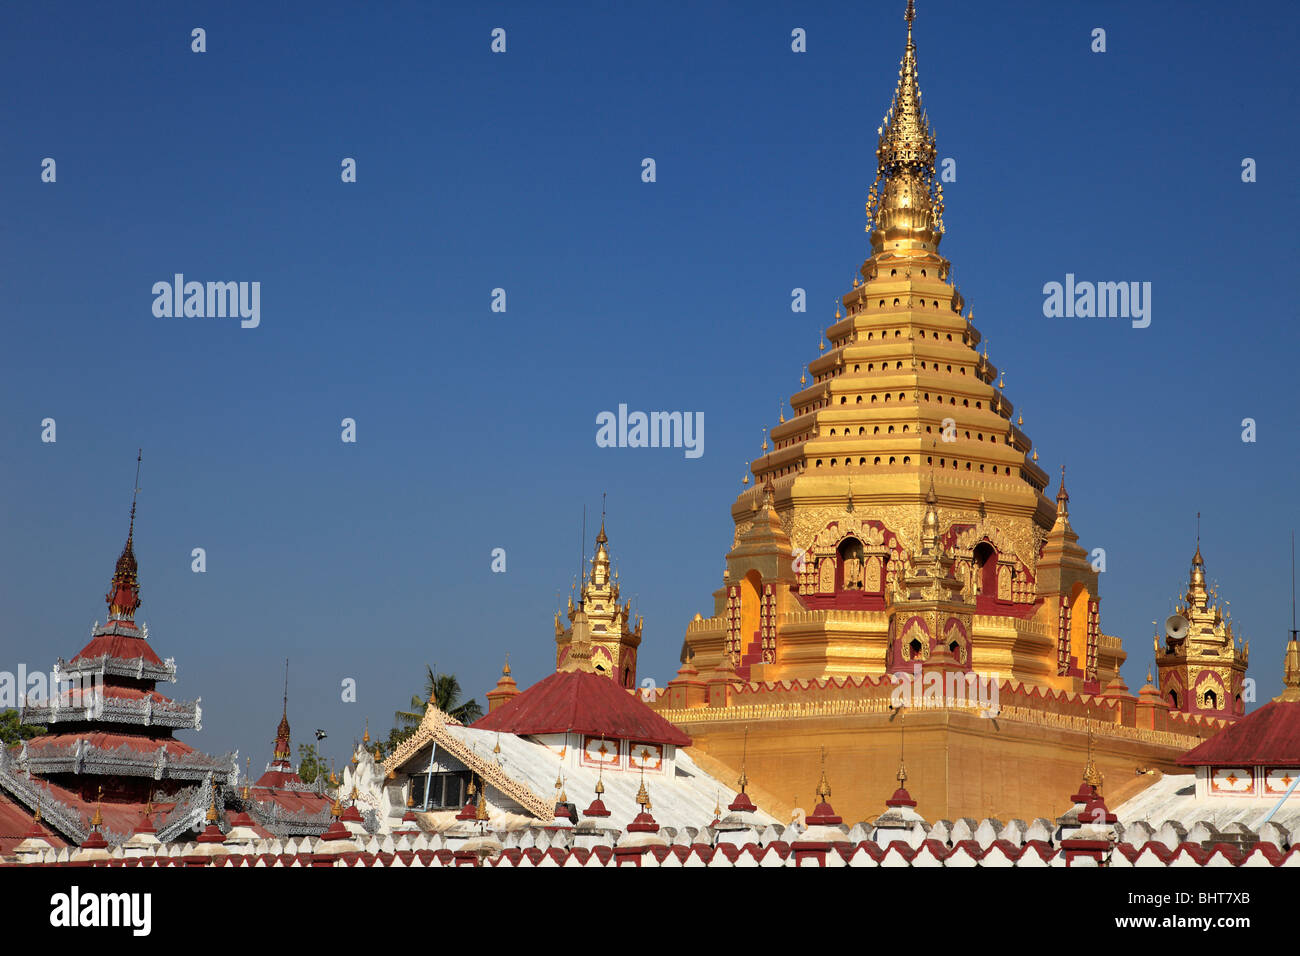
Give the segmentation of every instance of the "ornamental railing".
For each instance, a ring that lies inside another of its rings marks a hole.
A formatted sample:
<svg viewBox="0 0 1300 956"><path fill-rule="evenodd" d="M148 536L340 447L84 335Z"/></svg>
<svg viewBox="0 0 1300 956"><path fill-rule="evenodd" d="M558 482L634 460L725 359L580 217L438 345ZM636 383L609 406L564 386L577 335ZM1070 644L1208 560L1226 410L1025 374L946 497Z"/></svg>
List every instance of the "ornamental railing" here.
<svg viewBox="0 0 1300 956"><path fill-rule="evenodd" d="M39 807L42 817L52 828L79 843L88 837L89 830L81 814L73 808L55 799L18 766L14 754L6 748L0 748L0 780L7 791L33 812Z"/></svg>
<svg viewBox="0 0 1300 956"><path fill-rule="evenodd" d="M278 838L293 836L321 835L330 825L332 821L331 806L326 806L317 812L295 811L286 810L273 801L259 801L254 799L249 801L249 809L253 816L265 829Z"/></svg>
<svg viewBox="0 0 1300 956"><path fill-rule="evenodd" d="M55 666L55 674L63 679L78 675L111 675L146 680L176 682L176 669L174 658L167 658L161 666L145 660L142 656L134 658L118 658L105 654L92 658L81 658L71 663L58 662Z"/></svg>
<svg viewBox="0 0 1300 956"><path fill-rule="evenodd" d="M23 723L46 725L68 722L94 721L201 730L201 701L157 701L153 698L129 699L94 692L90 706L61 705L58 697L45 704L20 708L20 718Z"/></svg>
<svg viewBox="0 0 1300 956"><path fill-rule="evenodd" d="M152 752L142 752L126 744L111 749L93 745L83 738L65 745L49 744L29 748L25 740L16 759L17 767L30 773L41 774L61 773L122 774L132 776L150 776L155 779L200 780L212 774L218 783L224 784L233 781L237 774L236 755L231 752L216 758L200 752L173 754L162 747Z"/></svg>

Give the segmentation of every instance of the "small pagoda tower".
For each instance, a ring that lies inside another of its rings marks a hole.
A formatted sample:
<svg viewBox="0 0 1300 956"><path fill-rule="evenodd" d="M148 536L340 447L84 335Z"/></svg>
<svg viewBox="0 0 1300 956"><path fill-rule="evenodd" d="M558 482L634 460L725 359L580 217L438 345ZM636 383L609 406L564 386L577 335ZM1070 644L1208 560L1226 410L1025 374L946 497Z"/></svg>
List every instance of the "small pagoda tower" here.
<svg viewBox="0 0 1300 956"><path fill-rule="evenodd" d="M1155 639L1155 651L1161 695L1174 710L1232 720L1244 714L1243 686L1249 658L1249 643L1237 641L1226 612L1218 606L1216 594L1207 589L1204 564L1198 541L1191 568L1188 587L1167 630L1164 645Z"/></svg>
<svg viewBox="0 0 1300 956"><path fill-rule="evenodd" d="M158 830L160 839L173 839L200 824L212 798L212 787L232 782L238 773L234 754L214 758L174 738L177 730L201 730L200 701L176 702L156 690L159 681L176 681L175 660L160 658L135 615L141 604L137 562L133 548L135 503L133 499L127 540L116 564L106 599L109 620L93 628L90 642L67 663L57 661L54 672L56 685L47 699L20 708L21 723L47 727L48 733L26 740L16 752L0 751L0 788L33 810L39 805L46 824L72 843L80 844L90 837L92 816L99 818L98 832L114 844L130 837L150 800L165 816Z"/></svg>
<svg viewBox="0 0 1300 956"><path fill-rule="evenodd" d="M630 601L621 605L617 570L612 573L603 514L600 529L596 539L596 549L590 563L590 571L583 583L580 602L576 605L570 597L567 614L569 627L562 627L559 612L555 616L556 671L571 670L578 664L573 653L580 649L584 658L580 666L614 678L620 686L631 689L636 686L637 652L641 641L643 620L637 615L634 628ZM589 666L585 657L590 650Z"/></svg>

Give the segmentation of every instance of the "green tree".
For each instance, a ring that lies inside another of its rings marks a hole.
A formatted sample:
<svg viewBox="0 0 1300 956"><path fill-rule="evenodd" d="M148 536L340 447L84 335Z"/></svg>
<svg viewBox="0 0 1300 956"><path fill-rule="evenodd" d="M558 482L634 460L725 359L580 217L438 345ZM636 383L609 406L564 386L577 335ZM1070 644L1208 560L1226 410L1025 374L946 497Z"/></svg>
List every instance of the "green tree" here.
<svg viewBox="0 0 1300 956"><path fill-rule="evenodd" d="M329 767L323 757L319 754L316 744L300 744L298 748L300 760L298 768L298 773L303 782L309 784L315 783L318 777L323 777L322 783L328 783Z"/></svg>
<svg viewBox="0 0 1300 956"><path fill-rule="evenodd" d="M408 710L395 711L396 724L389 736L390 748L411 736L418 727L424 715L425 707L431 702L445 713L466 725L471 724L483 716L483 710L475 699L463 700L463 691L455 675L438 673L435 669L426 664L426 678L423 696L417 695L412 696Z"/></svg>
<svg viewBox="0 0 1300 956"><path fill-rule="evenodd" d="M20 724L19 715L17 709L7 709L0 713L0 743L6 746L13 746L18 744L23 740L30 739L46 732L45 728L37 726Z"/></svg>

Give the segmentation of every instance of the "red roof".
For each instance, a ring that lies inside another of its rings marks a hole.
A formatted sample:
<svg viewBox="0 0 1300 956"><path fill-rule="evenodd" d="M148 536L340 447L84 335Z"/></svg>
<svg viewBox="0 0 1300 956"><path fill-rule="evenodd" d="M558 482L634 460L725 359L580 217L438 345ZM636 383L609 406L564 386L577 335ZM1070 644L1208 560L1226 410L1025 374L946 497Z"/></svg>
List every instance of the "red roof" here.
<svg viewBox="0 0 1300 956"><path fill-rule="evenodd" d="M473 728L527 735L574 732L653 743L689 746L692 740L681 730L655 713L636 696L620 687L612 678L591 672L571 671L555 673L543 679L473 724Z"/></svg>
<svg viewBox="0 0 1300 956"><path fill-rule="evenodd" d="M115 634L111 635L105 634L94 637L77 655L72 658L72 663L83 658L93 659L105 655L115 659L132 660L143 657L146 662L158 666L164 666L162 661L143 637Z"/></svg>
<svg viewBox="0 0 1300 956"><path fill-rule="evenodd" d="M1271 766L1300 767L1300 702L1284 702L1272 701L1242 718L1178 758L1178 764L1186 766L1237 767Z"/></svg>
<svg viewBox="0 0 1300 956"><path fill-rule="evenodd" d="M292 814L315 814L332 806L332 801L329 797L309 791L279 789L264 785L260 783L249 788L249 798L255 802L275 804L282 811Z"/></svg>
<svg viewBox="0 0 1300 956"><path fill-rule="evenodd" d="M161 749L167 751L169 758L199 753L194 748L179 740L168 738L155 738L144 736L95 731L87 733L46 734L31 738L26 743L29 756L36 756L46 748L67 746L83 739L88 745L104 750L113 750L124 745L130 749L144 754L155 753Z"/></svg>
<svg viewBox="0 0 1300 956"><path fill-rule="evenodd" d="M27 837L33 828L34 816L28 809L14 800L7 794L0 790L0 854L10 854L16 846ZM42 823L39 828L49 843L56 848L65 846L66 842Z"/></svg>
<svg viewBox="0 0 1300 956"><path fill-rule="evenodd" d="M128 836L133 833L140 822L147 804L138 802L124 803L83 799L80 795L66 788L39 778L32 778L31 783L42 791L42 804L48 809L51 803L58 803L75 811L81 817L82 825L87 827L97 808L100 812L104 828L117 835ZM168 798L153 801L154 816L153 821L156 826L177 804ZM32 814L24 809L28 829L31 825ZM7 799L13 799L9 795L0 793L0 805ZM61 840L51 838L50 842L56 846L65 845Z"/></svg>

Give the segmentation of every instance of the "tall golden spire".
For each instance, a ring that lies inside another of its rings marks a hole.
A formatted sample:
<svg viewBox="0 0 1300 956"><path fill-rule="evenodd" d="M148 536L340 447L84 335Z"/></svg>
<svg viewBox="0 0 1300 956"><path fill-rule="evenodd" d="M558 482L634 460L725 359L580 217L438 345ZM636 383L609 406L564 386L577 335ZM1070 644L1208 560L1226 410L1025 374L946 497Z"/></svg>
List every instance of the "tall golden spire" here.
<svg viewBox="0 0 1300 956"><path fill-rule="evenodd" d="M873 251L878 254L884 251L886 240L908 244L895 247L894 251L919 250L934 253L943 233L943 210L942 187L935 180L936 141L922 105L916 67L916 47L911 33L915 12L913 0L909 0L906 11L907 41L891 106L879 129L877 178L870 191L867 205L868 223Z"/></svg>

